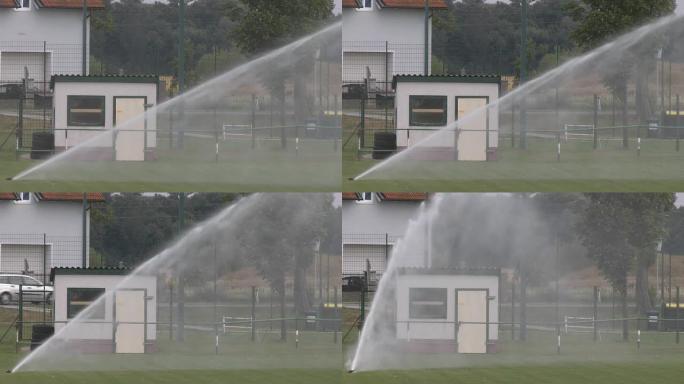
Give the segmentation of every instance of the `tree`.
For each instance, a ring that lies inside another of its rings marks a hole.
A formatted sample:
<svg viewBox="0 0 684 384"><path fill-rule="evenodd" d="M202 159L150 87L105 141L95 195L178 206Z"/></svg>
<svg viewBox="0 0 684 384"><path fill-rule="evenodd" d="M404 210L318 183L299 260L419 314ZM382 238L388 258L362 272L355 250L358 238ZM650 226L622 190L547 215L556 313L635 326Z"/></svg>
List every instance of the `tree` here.
<svg viewBox="0 0 684 384"><path fill-rule="evenodd" d="M321 26L327 20L332 17L333 2L329 0L241 0L246 7L245 13L240 16L240 20L236 30L237 43L242 51L248 54L259 54L283 45L292 40L310 33ZM306 114L306 109L311 105L304 79L308 79L313 67L313 52L297 52L297 62L289 65L290 71L275 71L265 78L265 84L280 102L281 108L281 120L284 116L285 94L284 80L289 77L294 81L295 117L297 121L301 121Z"/></svg>
<svg viewBox="0 0 684 384"><path fill-rule="evenodd" d="M487 2L483 0L466 0L453 3L449 11L435 12L433 28L433 55L441 59L450 73L459 73L463 70L467 73L515 73L519 64L520 24L520 0L515 0L508 2ZM530 70L535 73L543 56L554 53L558 45L563 53L575 50L575 44L569 37L575 23L564 10L569 5L580 0L545 0L543 1L530 1L528 24L528 61Z"/></svg>
<svg viewBox="0 0 684 384"><path fill-rule="evenodd" d="M632 29L655 19L672 13L676 6L676 0L581 0L581 2L568 7L571 15L578 24L577 28L573 33L574 40L581 46L587 49L593 48ZM635 65L637 69L636 79L636 103L638 116L642 120L649 118L651 113L648 97L648 86L645 80L646 76L640 75L647 71L649 66L654 64L652 58L658 46L650 43L641 45L633 52L625 52L618 68L611 68L604 76L604 82L623 103L623 109L627 104L627 90L629 80Z"/></svg>
<svg viewBox="0 0 684 384"><path fill-rule="evenodd" d="M271 194L262 196L259 200L259 204L254 207L251 217L245 219L238 237L241 246L236 250L242 254L242 258L253 264L264 279L268 281L273 290L278 293L280 300L281 318L285 318L286 279L290 276L294 277L294 302L297 313L305 312L311 307L311 300L307 288L306 273L313 260L316 243L326 243L325 237L329 236L326 222L330 211L334 210L332 203L332 195L320 194ZM281 324L281 339L287 338L284 320Z"/></svg>
<svg viewBox="0 0 684 384"><path fill-rule="evenodd" d="M640 312L649 309L652 305L648 292L648 269L654 261L657 241L664 235L666 212L671 209L675 195L666 193L590 193L585 195L589 201L578 224L577 230L590 258L595 261L601 273L621 296L623 318L627 318L627 280L629 272L634 269L637 278L636 289L636 298ZM627 339L627 323L623 320L623 338Z"/></svg>
<svg viewBox="0 0 684 384"><path fill-rule="evenodd" d="M178 194L158 194L153 196L133 193L107 195L107 203L94 206L91 215L91 246L103 259L103 266L120 266L135 267L166 247L178 234ZM185 218L186 226L205 220L233 201L236 195L217 193L194 194L188 199Z"/></svg>
<svg viewBox="0 0 684 384"><path fill-rule="evenodd" d="M288 41L311 32L322 25L323 21L331 17L333 3L329 0L241 0L246 7L246 11L238 17L240 21L236 31L237 43L243 51L249 53L260 53L283 45Z"/></svg>
<svg viewBox="0 0 684 384"><path fill-rule="evenodd" d="M678 255L684 255L684 207L679 207L670 213L667 224L667 234L664 240L662 251L666 253Z"/></svg>

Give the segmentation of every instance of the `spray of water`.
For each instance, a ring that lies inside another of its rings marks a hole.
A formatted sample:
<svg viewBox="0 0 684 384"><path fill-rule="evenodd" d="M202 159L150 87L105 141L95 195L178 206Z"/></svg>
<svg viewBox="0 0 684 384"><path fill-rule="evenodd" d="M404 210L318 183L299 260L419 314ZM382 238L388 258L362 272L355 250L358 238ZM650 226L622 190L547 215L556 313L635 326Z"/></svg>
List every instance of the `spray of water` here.
<svg viewBox="0 0 684 384"><path fill-rule="evenodd" d="M87 353L76 342L84 338L84 333L112 335L113 322L102 319L101 310L106 303L111 303L114 292L137 287L135 279L141 276L152 276L161 280L182 274L187 282L185 290L189 303L204 305L210 309L211 305L202 304L212 301L212 292L203 293L208 283L229 273L241 274L262 263L276 263L278 248L283 247L282 236L288 237L286 247L292 248L281 252L296 255L310 255L316 240L302 242L310 232L304 233L307 223L321 223L326 206L333 199L327 194L279 194L257 194L245 197L190 230L171 245L136 268L131 273L65 324L56 324L54 336L24 358L13 368L11 372L45 370L94 370L131 369L131 359L119 361L113 357L98 358L97 354ZM179 361L177 356L182 356L183 350L161 351L143 361L140 369L195 369L199 366L226 369L225 357L213 356L213 337L216 318L203 312L202 306L194 306L188 316L193 319L185 322L192 351ZM297 360L288 352L289 357L276 356L283 343L268 344L257 342L259 355L250 358L248 349L241 350L243 368L271 364L270 368L293 368L316 364L335 364L338 360L336 345L331 343L309 347L315 350L319 360L303 357ZM200 360L191 357L202 353L196 340L210 334L208 355ZM289 225L299 235L287 235L276 229ZM148 324L148 333L153 341L158 330L156 324ZM280 267L289 270L285 274L300 273L295 266L290 266L293 262ZM240 310L240 301L231 305L225 302L233 311ZM255 255L269 249L273 254L260 258ZM270 354L276 360L268 364ZM161 291L149 294L158 296ZM295 240L288 236L299 236Z"/></svg>
<svg viewBox="0 0 684 384"><path fill-rule="evenodd" d="M340 126L338 116L331 111L339 109L335 104L340 98L339 74L329 68L339 62L341 21L241 65L176 97L149 108L142 114L106 131L67 131L82 141L65 151L18 174L12 180L74 180L178 182L256 185L267 183L271 186L297 185L306 179L320 188L336 186L339 182L340 168L337 148ZM153 153L145 162L110 161L112 157L101 159L103 153L118 151L117 140L126 135L142 140L142 133L134 131L144 124L149 125L145 149ZM290 86L297 90L294 97L288 97ZM57 126L56 136L65 135ZM310 72L319 74L314 80Z"/></svg>
<svg viewBox="0 0 684 384"><path fill-rule="evenodd" d="M490 178L497 179L529 178L532 174L535 179L583 178L615 178L668 179L679 177L669 167L653 166L646 159L627 172L618 170L619 164L637 157L632 153L638 153L645 159L652 157L661 165L673 160L679 161L673 140L677 131L664 126L658 137L646 143L646 128L638 132L633 117L636 113L632 104L623 121L615 121L622 119L622 104L617 96L601 84L604 79L621 75L626 61L632 64L637 56L647 64L636 63L636 81L645 81L650 104L660 104L663 75L655 64L656 48L666 46L666 40L677 41L684 37L681 14L665 17L639 28L541 75L495 101L462 117L457 121L431 133L412 131L413 136L423 137L407 148L361 173L353 179L441 179L445 180ZM531 153L510 155L518 162L513 166L505 166L509 162L504 151L498 162L502 168L489 173L476 164L470 172L453 162L419 161L431 156L430 152L469 134L483 134L480 128L471 128L472 124L484 120L487 113L498 118L500 128L490 130L490 146L502 150L504 135L520 138L517 116L523 101L528 111L527 138ZM623 127L626 127L629 157L606 164L592 158L593 130L593 95L597 92L603 102L599 109L598 148L623 149ZM677 44L665 48L669 60L679 62L684 55ZM663 107L677 109L673 104L674 96L683 90L676 82ZM676 76L682 70L675 66L674 71ZM600 125L613 127L601 130ZM397 135L407 135L399 130ZM612 106L612 121L609 112ZM567 168L563 161L571 164ZM582 162L578 168L576 161Z"/></svg>
<svg viewBox="0 0 684 384"><path fill-rule="evenodd" d="M533 261L537 272L545 271L548 260L544 260L545 249L551 246L553 237L549 235L547 225L528 198L520 198L508 195L486 194L437 194L429 202L422 205L417 215L410 223L405 234L392 251L389 263L380 281L361 335L353 356L348 366L353 371L388 369L425 368L431 367L467 365L456 356L447 353L446 361L433 355L432 362L428 362L416 355L405 352L397 336L396 309L399 271L406 268L445 270L503 267L519 264L524 261ZM498 326L492 326L490 333L497 339Z"/></svg>

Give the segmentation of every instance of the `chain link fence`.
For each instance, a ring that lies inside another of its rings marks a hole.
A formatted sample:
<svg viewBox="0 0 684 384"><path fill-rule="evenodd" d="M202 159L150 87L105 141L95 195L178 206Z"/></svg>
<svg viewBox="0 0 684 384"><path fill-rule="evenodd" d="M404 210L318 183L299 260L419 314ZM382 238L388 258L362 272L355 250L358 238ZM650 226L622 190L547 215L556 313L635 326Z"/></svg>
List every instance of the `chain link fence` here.
<svg viewBox="0 0 684 384"><path fill-rule="evenodd" d="M344 233L343 238L342 276L361 276L367 271L374 271L380 277L386 269L394 246L401 237L399 236L386 233L371 234L367 233L360 234L350 233Z"/></svg>
<svg viewBox="0 0 684 384"><path fill-rule="evenodd" d="M0 274L19 274L33 277L44 283L49 280L51 268L56 267L80 267L82 263L82 242L80 237L74 236L60 236L44 234L0 234Z"/></svg>
<svg viewBox="0 0 684 384"><path fill-rule="evenodd" d="M53 103L50 81L53 74L82 74L81 44L49 43L45 41L0 41L0 113L2 125L0 129L0 149L8 144L16 147L17 154L32 149L34 137L40 136L42 132L52 131L53 123Z"/></svg>

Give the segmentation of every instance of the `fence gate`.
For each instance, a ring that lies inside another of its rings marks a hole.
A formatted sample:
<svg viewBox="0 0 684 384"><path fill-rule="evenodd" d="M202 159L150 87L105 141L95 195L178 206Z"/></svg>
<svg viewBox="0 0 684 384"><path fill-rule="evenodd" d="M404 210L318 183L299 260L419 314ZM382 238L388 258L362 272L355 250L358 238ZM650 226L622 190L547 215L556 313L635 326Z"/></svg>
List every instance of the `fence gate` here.
<svg viewBox="0 0 684 384"><path fill-rule="evenodd" d="M147 317L146 308L146 291L137 289L135 290L119 290L115 292L114 309L115 339L115 353L144 353L145 349Z"/></svg>

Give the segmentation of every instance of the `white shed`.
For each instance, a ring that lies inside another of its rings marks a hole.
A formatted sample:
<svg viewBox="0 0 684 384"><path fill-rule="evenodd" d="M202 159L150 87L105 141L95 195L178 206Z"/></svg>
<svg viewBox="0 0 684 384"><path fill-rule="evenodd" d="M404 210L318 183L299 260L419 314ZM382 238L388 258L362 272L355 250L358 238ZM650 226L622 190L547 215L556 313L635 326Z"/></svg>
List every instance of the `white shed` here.
<svg viewBox="0 0 684 384"><path fill-rule="evenodd" d="M77 350L88 352L140 353L150 352L156 350L156 323L157 281L155 276L127 276L132 270L124 268L52 268L51 279L54 286L54 307L55 335ZM67 323L75 319L82 310L96 302L96 306L91 308L87 314L60 333Z"/></svg>
<svg viewBox="0 0 684 384"><path fill-rule="evenodd" d="M405 268L398 271L396 290L396 333L397 339L430 351L455 351L459 353L489 353L494 352L498 336L500 269L433 269Z"/></svg>
<svg viewBox="0 0 684 384"><path fill-rule="evenodd" d="M397 148L405 148L413 146L425 139L435 132L450 125L458 120L462 120L457 130L440 134L437 140L422 145L430 148L438 157L466 161L483 161L495 159L498 145L499 119L497 106L485 107L499 98L501 77L497 75L399 75L394 77L393 86L395 93L395 114L397 141Z"/></svg>
<svg viewBox="0 0 684 384"><path fill-rule="evenodd" d="M158 76L148 75L130 75L126 76L106 75L96 76L54 75L50 84L53 91L55 149L64 150L86 141L104 130L110 130L116 126L123 128L110 140L104 140L95 144L91 155L98 158L128 161L141 161L152 158L156 147L156 116L153 114L144 118L140 118L122 126L125 122L142 114L149 108L157 104L158 86Z"/></svg>

